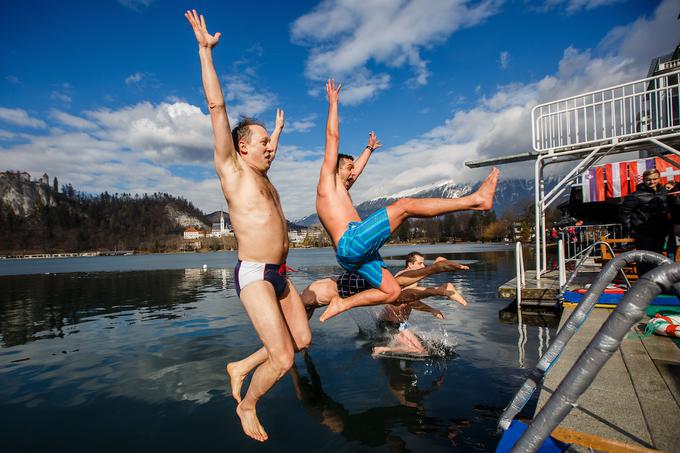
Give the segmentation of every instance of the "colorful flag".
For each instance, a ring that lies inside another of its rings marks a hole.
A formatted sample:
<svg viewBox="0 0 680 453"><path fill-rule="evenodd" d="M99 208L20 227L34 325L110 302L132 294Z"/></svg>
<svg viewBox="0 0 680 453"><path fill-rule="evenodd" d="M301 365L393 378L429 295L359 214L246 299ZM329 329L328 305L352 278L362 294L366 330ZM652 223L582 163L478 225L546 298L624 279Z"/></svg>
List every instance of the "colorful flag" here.
<svg viewBox="0 0 680 453"><path fill-rule="evenodd" d="M606 200L605 199L604 169L602 165L588 169L583 175L582 180L582 186L583 202L597 202Z"/></svg>
<svg viewBox="0 0 680 453"><path fill-rule="evenodd" d="M656 166L657 170L659 170L661 178L661 184L665 184L669 182L676 182L680 181L680 156L673 154L668 154L663 157L676 163L673 165L668 162L660 157L655 158L656 162Z"/></svg>
<svg viewBox="0 0 680 453"><path fill-rule="evenodd" d="M605 172L607 185L606 186L606 194L607 198L625 197L629 192L628 177L627 175L628 163L624 161L625 162L609 163L605 165Z"/></svg>
<svg viewBox="0 0 680 453"><path fill-rule="evenodd" d="M655 168L655 158L648 158L646 159L642 159L630 161L628 162L629 172L629 192L631 193L637 190L636 180L635 176L638 175L641 177L644 172L649 169Z"/></svg>

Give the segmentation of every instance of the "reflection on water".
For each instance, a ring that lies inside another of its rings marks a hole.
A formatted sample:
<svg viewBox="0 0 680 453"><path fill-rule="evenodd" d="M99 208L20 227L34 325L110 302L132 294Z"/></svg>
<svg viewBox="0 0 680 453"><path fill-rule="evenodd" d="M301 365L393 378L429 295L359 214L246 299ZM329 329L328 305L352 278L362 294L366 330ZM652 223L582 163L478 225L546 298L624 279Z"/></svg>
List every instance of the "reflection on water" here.
<svg viewBox="0 0 680 453"><path fill-rule="evenodd" d="M498 410L506 405L524 378L524 370L518 365L517 324L499 322L499 309L506 304L496 298L497 286L514 275L513 252L467 251L456 244L457 249L425 247L427 259L440 255L472 264L469 272L429 277L423 283L431 286L453 281L471 304L464 308L441 298L429 302L446 314L442 322L425 313L413 313L410 324L425 338L443 339L456 353L430 361L370 358L373 339L359 335L356 319L373 319L374 313L364 308L322 324L312 319L314 342L308 357L297 357L296 369L279 382L260 404L260 416L272 439L262 446L243 436L224 371L225 364L255 351L260 344L234 292L232 269L192 267L186 269L122 272L94 272L0 277L0 424L3 428L3 444L14 450L85 451L156 450L187 451L246 450L347 451L365 450L416 451L492 451L497 441L495 426ZM329 250L313 250L308 253L298 251L290 264L300 271L291 275L299 290L316 279L338 273ZM554 332L553 328L523 324L524 366L533 367ZM409 248L389 248L386 254L397 270Z"/></svg>

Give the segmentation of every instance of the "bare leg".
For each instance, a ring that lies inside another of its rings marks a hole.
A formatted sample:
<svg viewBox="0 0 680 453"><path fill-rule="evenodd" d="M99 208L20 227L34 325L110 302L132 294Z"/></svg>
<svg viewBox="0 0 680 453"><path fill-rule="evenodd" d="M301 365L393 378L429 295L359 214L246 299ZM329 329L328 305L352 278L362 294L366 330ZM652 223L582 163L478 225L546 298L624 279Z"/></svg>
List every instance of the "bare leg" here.
<svg viewBox="0 0 680 453"><path fill-rule="evenodd" d="M447 296L449 299L462 305L466 307L468 303L466 300L455 287L452 283L448 283L437 288L451 292L451 294Z"/></svg>
<svg viewBox="0 0 680 453"><path fill-rule="evenodd" d="M380 354L385 353L400 353L416 355L427 355L427 351L415 335L407 329L396 334L388 346L377 346L373 348L372 355L375 357Z"/></svg>
<svg viewBox="0 0 680 453"><path fill-rule="evenodd" d="M390 272L383 268L382 271L382 281L380 287L363 291L347 298L343 299L338 296L334 296L329 303L328 307L320 317L319 320L323 322L350 309L357 307L392 303L396 301L401 293L401 289L394 277Z"/></svg>
<svg viewBox="0 0 680 453"><path fill-rule="evenodd" d="M268 435L260 423L256 413L256 405L258 401L292 366L294 351L294 344L282 313L281 307L270 283L262 281L258 281L250 284L241 291L241 300L267 352L267 359L256 368L249 388L244 398L238 405L236 411L241 421L244 433L256 440L263 441L268 440Z"/></svg>
<svg viewBox="0 0 680 453"><path fill-rule="evenodd" d="M296 351L300 351L308 347L311 342L311 332L305 310L301 300L292 282L288 280L288 287L287 294L280 301L282 311ZM265 361L268 357L266 348L262 347L257 351L244 359L236 362L229 363L226 369L230 379L232 391L232 395L237 402L241 403L241 396L240 392L243 382L250 371Z"/></svg>
<svg viewBox="0 0 680 453"><path fill-rule="evenodd" d="M386 208L392 233L406 220L411 217L426 218L459 211L470 210L488 210L492 208L495 191L499 175L499 169L493 168L491 172L483 182L479 188L475 193L460 198L446 199L439 198L421 199L404 198L399 200Z"/></svg>
<svg viewBox="0 0 680 453"><path fill-rule="evenodd" d="M409 286L419 281L428 276L439 273L450 272L458 270L468 270L469 267L446 259L442 257L438 257L433 264L427 266L421 269L402 271L395 277L401 288Z"/></svg>

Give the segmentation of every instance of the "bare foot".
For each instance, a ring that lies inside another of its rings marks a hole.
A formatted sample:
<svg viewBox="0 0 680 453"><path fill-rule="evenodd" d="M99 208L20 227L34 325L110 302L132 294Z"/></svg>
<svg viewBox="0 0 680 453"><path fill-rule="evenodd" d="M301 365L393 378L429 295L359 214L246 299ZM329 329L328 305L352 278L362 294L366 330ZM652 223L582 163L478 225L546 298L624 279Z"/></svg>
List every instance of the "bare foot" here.
<svg viewBox="0 0 680 453"><path fill-rule="evenodd" d="M338 296L334 296L328 305L328 307L322 314L319 318L320 322L324 323L327 320L347 310L348 309L342 305L342 299Z"/></svg>
<svg viewBox="0 0 680 453"><path fill-rule="evenodd" d="M470 196L475 197L476 206L471 209L480 210L489 210L492 208L495 191L500 172L495 166L488 176L482 183L477 191Z"/></svg>
<svg viewBox="0 0 680 453"><path fill-rule="evenodd" d="M249 409L243 407L243 403L241 403L236 407L236 412L240 419L244 433L250 437L261 442L268 440L268 435L260 423L257 417L255 408Z"/></svg>
<svg viewBox="0 0 680 453"><path fill-rule="evenodd" d="M375 358L376 358L381 354L390 350L390 348L383 346L374 346L372 352L372 357Z"/></svg>
<svg viewBox="0 0 680 453"><path fill-rule="evenodd" d="M468 304L467 302L461 294L456 290L455 286L451 283L446 283L448 284L444 285L444 289L450 292L450 293L447 297L451 300L465 306Z"/></svg>
<svg viewBox="0 0 680 453"><path fill-rule="evenodd" d="M226 371L229 376L232 390L232 395L239 404L241 401L241 396L240 392L244 380L247 375L247 370L245 373L239 366L239 362L234 362L227 364Z"/></svg>
<svg viewBox="0 0 680 453"><path fill-rule="evenodd" d="M457 270L468 270L469 268L468 266L457 263L440 256L435 259L433 266L435 266L438 272L449 272Z"/></svg>

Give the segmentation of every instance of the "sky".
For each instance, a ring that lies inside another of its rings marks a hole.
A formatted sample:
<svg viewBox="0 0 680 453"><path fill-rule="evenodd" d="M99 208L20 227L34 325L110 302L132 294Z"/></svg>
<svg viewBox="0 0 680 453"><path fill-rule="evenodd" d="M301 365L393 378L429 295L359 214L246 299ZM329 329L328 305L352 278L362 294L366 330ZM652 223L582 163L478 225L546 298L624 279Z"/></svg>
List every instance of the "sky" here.
<svg viewBox="0 0 680 453"><path fill-rule="evenodd" d="M86 193L139 193L165 192L186 198L207 213L226 207L212 162L212 131L202 88L197 44L183 13L193 7L205 16L210 33L223 33L213 56L232 122L245 115L259 118L272 130L277 107L285 110L286 125L269 176L279 192L287 219L294 220L313 213L315 188L323 155L327 103L323 86L329 77L343 82L340 98L340 152L358 155L366 144L369 132L374 131L383 143L352 190L354 203L425 185L450 181L462 183L480 180L489 169L468 169L463 162L531 151L531 108L537 104L646 77L651 58L670 53L680 41L679 0L480 0L371 0L222 2L218 1L175 2L171 0L29 1L5 3L0 21L0 170L26 170L36 178L46 172ZM502 177L533 177L533 166L526 163L501 166Z"/></svg>

